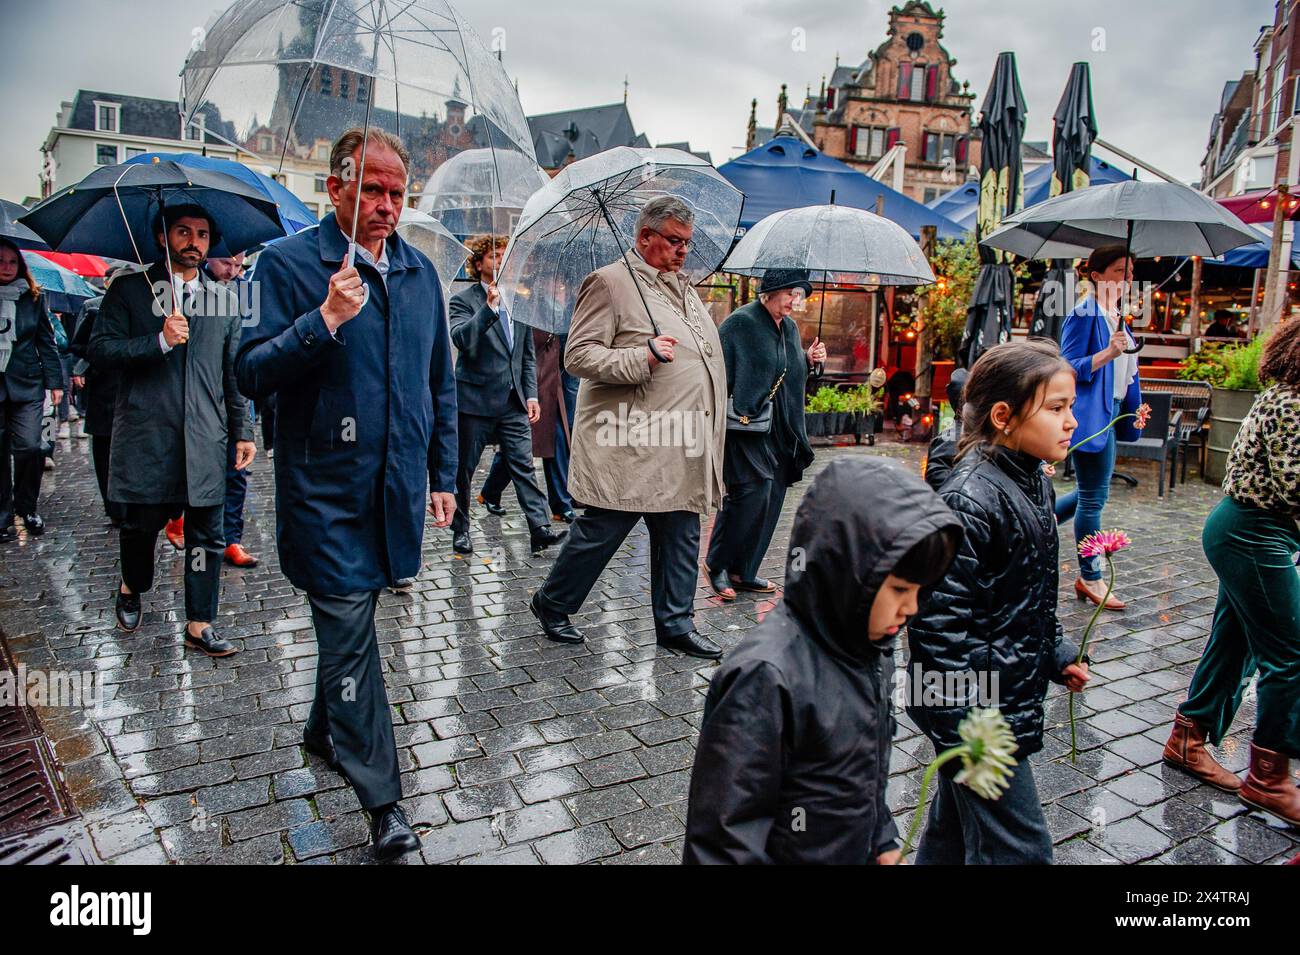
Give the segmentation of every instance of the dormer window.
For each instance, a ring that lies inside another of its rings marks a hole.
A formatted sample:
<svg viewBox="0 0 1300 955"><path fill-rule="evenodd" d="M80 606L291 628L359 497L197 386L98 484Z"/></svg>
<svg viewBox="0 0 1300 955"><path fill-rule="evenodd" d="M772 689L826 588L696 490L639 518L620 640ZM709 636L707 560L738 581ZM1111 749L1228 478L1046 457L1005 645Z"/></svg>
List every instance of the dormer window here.
<svg viewBox="0 0 1300 955"><path fill-rule="evenodd" d="M203 141L205 133L205 118L204 114L200 113L193 118L190 122L184 125L183 132L183 140L199 142Z"/></svg>
<svg viewBox="0 0 1300 955"><path fill-rule="evenodd" d="M95 130L99 131L116 133L120 132L120 104L107 102L95 101Z"/></svg>

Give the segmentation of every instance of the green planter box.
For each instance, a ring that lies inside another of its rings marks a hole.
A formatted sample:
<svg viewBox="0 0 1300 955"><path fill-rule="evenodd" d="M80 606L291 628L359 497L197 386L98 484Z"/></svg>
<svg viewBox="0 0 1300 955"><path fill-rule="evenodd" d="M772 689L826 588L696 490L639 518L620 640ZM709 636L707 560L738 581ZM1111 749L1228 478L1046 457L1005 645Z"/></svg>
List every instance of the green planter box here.
<svg viewBox="0 0 1300 955"><path fill-rule="evenodd" d="M1227 457L1243 420L1249 412L1258 394L1254 391L1231 390L1214 387L1211 402L1211 427L1208 439L1207 459L1204 477L1207 484L1220 485L1225 477Z"/></svg>

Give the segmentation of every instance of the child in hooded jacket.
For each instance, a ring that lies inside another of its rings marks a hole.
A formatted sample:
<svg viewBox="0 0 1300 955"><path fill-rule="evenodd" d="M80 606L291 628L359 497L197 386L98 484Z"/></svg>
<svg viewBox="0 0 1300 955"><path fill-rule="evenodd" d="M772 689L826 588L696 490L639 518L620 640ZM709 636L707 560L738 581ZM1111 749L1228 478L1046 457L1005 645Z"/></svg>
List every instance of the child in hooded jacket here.
<svg viewBox="0 0 1300 955"><path fill-rule="evenodd" d="M880 458L852 457L831 462L811 484L796 514L790 537L783 601L728 655L711 679L692 775L684 857L685 863L886 864L898 861L897 829L885 799L895 722L891 710L894 642L900 629L916 611L919 590L941 576L956 549L961 528L952 514L918 476Z"/></svg>

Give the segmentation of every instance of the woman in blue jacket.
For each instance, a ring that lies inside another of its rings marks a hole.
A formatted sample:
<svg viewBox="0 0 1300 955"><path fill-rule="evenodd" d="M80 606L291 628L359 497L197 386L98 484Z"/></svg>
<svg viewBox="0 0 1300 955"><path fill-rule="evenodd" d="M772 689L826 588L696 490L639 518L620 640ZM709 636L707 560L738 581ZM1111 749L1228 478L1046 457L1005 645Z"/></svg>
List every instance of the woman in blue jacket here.
<svg viewBox="0 0 1300 955"><path fill-rule="evenodd" d="M1136 411L1141 402L1137 356L1127 351L1134 345L1121 319L1124 299L1131 279L1133 261L1122 245L1095 249L1083 269L1094 291L1075 307L1064 323L1061 340L1061 355L1073 366L1076 376L1076 404L1073 410L1078 423L1077 435L1092 435L1106 427L1115 417ZM1107 500L1116 457L1116 440L1136 440L1138 433L1128 418L1085 443L1073 453L1078 492L1074 529L1077 543L1101 528L1101 514ZM1113 595L1106 599L1100 558L1079 558L1080 576L1074 584L1077 596L1114 610L1124 610L1125 604Z"/></svg>

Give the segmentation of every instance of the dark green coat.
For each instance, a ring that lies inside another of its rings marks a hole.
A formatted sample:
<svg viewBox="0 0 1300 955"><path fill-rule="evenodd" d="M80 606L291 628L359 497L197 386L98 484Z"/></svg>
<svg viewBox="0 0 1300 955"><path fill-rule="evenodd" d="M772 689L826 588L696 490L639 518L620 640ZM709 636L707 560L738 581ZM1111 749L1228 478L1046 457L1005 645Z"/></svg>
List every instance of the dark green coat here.
<svg viewBox="0 0 1300 955"><path fill-rule="evenodd" d="M779 329L763 303L756 300L734 311L719 327L730 395L737 413L753 416L760 411L784 367L786 375L775 395L771 430L765 435L728 430L725 449L724 478L728 485L782 477L787 485L797 482L814 457L806 432L804 416L804 398L809 368L797 325L790 317L783 318Z"/></svg>

